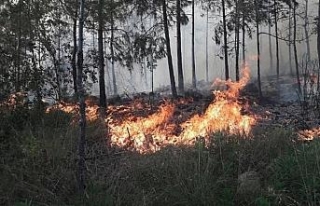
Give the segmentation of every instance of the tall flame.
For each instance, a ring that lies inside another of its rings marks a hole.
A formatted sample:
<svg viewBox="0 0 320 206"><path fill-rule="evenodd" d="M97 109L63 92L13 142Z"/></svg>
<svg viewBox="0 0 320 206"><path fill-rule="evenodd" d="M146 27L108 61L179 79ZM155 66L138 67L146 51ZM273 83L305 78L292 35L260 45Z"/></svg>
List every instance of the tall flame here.
<svg viewBox="0 0 320 206"><path fill-rule="evenodd" d="M245 67L242 71L242 77L239 82L232 82L231 80L225 81L219 79L215 81L214 85L220 85L222 84L227 86L227 90L223 91L214 91L215 100L207 109L203 115L196 115L186 122L182 124L183 132L181 135L185 140L191 140L198 136L206 137L212 133L217 132L226 132L230 134L244 134L248 135L251 130L251 126L255 123L255 118L251 116L247 115L242 115L241 110L242 112L243 107L237 100L240 90L246 85L249 80L250 73L248 67Z"/></svg>

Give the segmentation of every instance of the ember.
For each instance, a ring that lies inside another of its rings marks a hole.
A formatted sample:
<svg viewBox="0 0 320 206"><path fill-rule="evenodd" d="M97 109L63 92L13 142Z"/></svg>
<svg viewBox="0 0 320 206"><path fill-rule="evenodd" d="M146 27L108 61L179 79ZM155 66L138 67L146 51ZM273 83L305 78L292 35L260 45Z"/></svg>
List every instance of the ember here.
<svg viewBox="0 0 320 206"><path fill-rule="evenodd" d="M299 139L307 141L314 140L312 139L319 138L320 136L320 127L313 127L315 128L304 130L298 131L298 135Z"/></svg>

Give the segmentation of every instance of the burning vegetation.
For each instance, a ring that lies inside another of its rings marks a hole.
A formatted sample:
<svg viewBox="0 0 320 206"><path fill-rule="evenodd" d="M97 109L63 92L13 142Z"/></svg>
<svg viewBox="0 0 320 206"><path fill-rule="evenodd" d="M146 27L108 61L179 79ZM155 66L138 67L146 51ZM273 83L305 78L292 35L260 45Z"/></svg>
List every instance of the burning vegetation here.
<svg viewBox="0 0 320 206"><path fill-rule="evenodd" d="M108 114L105 121L109 129L108 136L113 146L141 153L145 153L154 152L169 145L193 145L197 138L204 138L206 142L209 142L209 137L212 133L219 132L231 135L238 135L249 136L252 127L256 122L256 117L248 112L248 103L239 101L239 91L246 85L249 80L249 68L242 69L242 77L239 82L216 80L213 86L224 87L224 90L217 90L213 92L213 101L199 114L193 108L189 113L180 108L192 103L192 100L186 98L175 101L164 101L155 109L150 105L138 100L134 101L128 105L112 106L108 106ZM64 103L60 103L48 109L48 112L53 109L58 109L70 113L78 112L78 107L73 104ZM86 111L88 120L93 120L98 118L98 109L97 105L88 104Z"/></svg>

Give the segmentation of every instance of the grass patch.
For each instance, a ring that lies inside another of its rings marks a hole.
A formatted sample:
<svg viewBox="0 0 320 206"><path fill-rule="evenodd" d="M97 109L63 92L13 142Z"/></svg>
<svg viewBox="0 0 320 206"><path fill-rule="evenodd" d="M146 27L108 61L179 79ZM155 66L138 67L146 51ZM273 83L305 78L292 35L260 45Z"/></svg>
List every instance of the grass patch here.
<svg viewBox="0 0 320 206"><path fill-rule="evenodd" d="M87 130L86 158L86 197L80 198L77 194L77 144L79 132L77 126L71 126L71 115L61 112L45 114L38 117L29 112L26 118L12 126L8 126L16 117L12 114L7 114L0 122L0 149L1 154L0 163L0 173L2 180L0 187L0 205L127 205L261 205L319 205L320 171L320 141L314 141L307 144L297 143L293 132L282 128L255 128L254 138L247 139L219 134L212 134L210 146L206 149L200 139L193 147L168 147L154 154L142 155L135 153L118 150L111 150L107 147L106 130L102 122L89 122ZM241 194L239 176L249 171L253 171L259 176L258 180L260 189L253 193Z"/></svg>

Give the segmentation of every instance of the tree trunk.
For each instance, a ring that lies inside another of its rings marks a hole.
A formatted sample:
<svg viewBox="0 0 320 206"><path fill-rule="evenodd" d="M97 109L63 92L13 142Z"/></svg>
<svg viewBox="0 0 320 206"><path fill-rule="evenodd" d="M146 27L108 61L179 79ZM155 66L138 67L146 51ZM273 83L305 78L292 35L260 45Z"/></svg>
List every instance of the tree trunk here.
<svg viewBox="0 0 320 206"><path fill-rule="evenodd" d="M259 8L257 0L255 0L255 10L256 26L256 30L257 46L257 69L258 85L260 99L262 96L261 82L260 67L260 45L259 22L260 24L259 17Z"/></svg>
<svg viewBox="0 0 320 206"><path fill-rule="evenodd" d="M288 36L289 40L289 61L290 73L293 77L293 73L292 58L292 9L290 6L289 11L289 38Z"/></svg>
<svg viewBox="0 0 320 206"><path fill-rule="evenodd" d="M62 93L61 92L61 85L60 81L61 77L60 78L61 64L61 26L59 22L58 29L58 58L55 57L55 55L53 55L54 59L55 65L54 64L55 69L57 92L57 100L60 101ZM60 21L60 12L58 9L58 17ZM60 4L58 7L59 10L60 6Z"/></svg>
<svg viewBox="0 0 320 206"><path fill-rule="evenodd" d="M73 50L71 63L72 65L72 72L73 80L74 92L77 96L78 91L77 86L77 71L76 64L77 46L77 25L78 11L77 6L75 10L75 15L73 21Z"/></svg>
<svg viewBox="0 0 320 206"><path fill-rule="evenodd" d="M242 56L243 64L245 64L246 60L246 56L245 45L246 41L245 40L246 33L245 28L245 15L243 12L242 23Z"/></svg>
<svg viewBox="0 0 320 206"><path fill-rule="evenodd" d="M182 64L182 59L181 42L181 25L180 6L181 8L180 0L176 0L176 5L177 3L176 9L177 27L177 57L178 75L178 88L180 93L183 94L184 94L184 82Z"/></svg>
<svg viewBox="0 0 320 206"><path fill-rule="evenodd" d="M225 63L225 79L228 80L229 78L229 74L228 57L228 49L227 34L226 17L225 0L222 0L222 4L223 20L223 28L224 44L224 55L225 59L224 57Z"/></svg>
<svg viewBox="0 0 320 206"><path fill-rule="evenodd" d="M82 195L84 194L85 186L85 145L86 125L86 121L85 104L84 97L83 76L83 34L84 20L84 16L85 0L81 0L80 3L79 29L78 55L78 69L77 73L78 73L77 79L78 95L78 99L80 107L80 118L79 122L80 130L80 136L78 146L79 157L78 168L78 181L79 191Z"/></svg>
<svg viewBox="0 0 320 206"><path fill-rule="evenodd" d="M295 63L296 75L298 87L299 94L301 94L301 86L299 70L298 59L297 48L296 43L297 33L297 29L296 12L296 5L294 2L293 13L293 43L294 55Z"/></svg>
<svg viewBox="0 0 320 206"><path fill-rule="evenodd" d="M307 68L311 60L310 44L309 35L309 27L308 10L308 6L309 0L305 0L306 7L305 8L305 19L304 17L305 22L304 27L305 37L307 53L306 64Z"/></svg>
<svg viewBox="0 0 320 206"><path fill-rule="evenodd" d="M19 24L18 34L18 38L17 55L17 62L16 67L17 65L17 70L15 75L17 75L16 78L15 87L16 85L15 92L20 91L20 86L21 88L20 84L21 62L20 54L21 50L21 42L22 38L21 33L21 10L19 13L18 25Z"/></svg>
<svg viewBox="0 0 320 206"><path fill-rule="evenodd" d="M173 66L171 50L170 42L170 38L168 24L167 13L166 4L166 0L162 0L162 1L163 19L165 35L166 40L167 56L169 72L170 76L171 88L173 97L175 98L177 97L177 93L176 89L174 73Z"/></svg>
<svg viewBox="0 0 320 206"><path fill-rule="evenodd" d="M269 40L268 38L269 44L269 49L270 65L270 70L271 72L274 66L273 65L273 53L272 44L271 29L271 25L272 23L270 9L269 11L268 18L269 16L268 28L269 38L268 36Z"/></svg>
<svg viewBox="0 0 320 206"><path fill-rule="evenodd" d="M318 4L318 15L317 30L317 45L318 61L318 65L319 63L318 70L318 77L317 90L319 93L320 85L319 87L320 82L319 84L320 73L319 75L320 69L320 1Z"/></svg>
<svg viewBox="0 0 320 206"><path fill-rule="evenodd" d="M278 17L277 19L278 11L277 0L274 0L274 15L275 21L274 19L275 25L275 30L276 46L276 67L277 79L279 79L280 72L280 68L279 51L279 46L278 29Z"/></svg>
<svg viewBox="0 0 320 206"><path fill-rule="evenodd" d="M208 13L209 9L207 7L206 14L206 82L210 81L209 80L208 77L209 79L208 75L209 77L209 72L208 68L209 70L208 66L209 68L208 59L208 29L209 17Z"/></svg>
<svg viewBox="0 0 320 206"><path fill-rule="evenodd" d="M103 28L104 24L103 19L103 14L104 0L99 0L99 19L98 38L98 42L99 62L99 81L100 101L100 114L103 119L105 116L107 104L106 101L105 81L104 61L103 42Z"/></svg>
<svg viewBox="0 0 320 206"><path fill-rule="evenodd" d="M192 0L192 85L193 89L196 89L196 75L195 58L195 47L194 43L195 39L195 35L194 31L195 29L194 12L195 3L194 1L196 0ZM207 37L207 29L206 31L206 39ZM207 48L207 41L206 43L206 50ZM207 65L206 66L206 73L207 71ZM206 54L206 59L207 57L207 53ZM207 50L205 51L207 52ZM205 60L207 61L207 59ZM205 63L207 64L207 62Z"/></svg>
<svg viewBox="0 0 320 206"><path fill-rule="evenodd" d="M113 94L116 95L118 94L117 88L117 84L115 72L114 61L114 48L113 44L114 38L114 22L113 11L114 9L113 0L111 2L112 7L111 16L111 35L110 44L111 60L111 68L113 84Z"/></svg>
<svg viewBox="0 0 320 206"><path fill-rule="evenodd" d="M235 34L235 44L236 42L235 49L235 57L236 65L235 63L236 77L236 81L239 81L240 77L239 72L240 68L239 67L239 55L240 37L239 32L240 28L240 24L239 7L239 0L235 0L236 4L236 17Z"/></svg>

